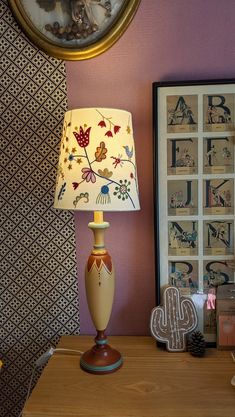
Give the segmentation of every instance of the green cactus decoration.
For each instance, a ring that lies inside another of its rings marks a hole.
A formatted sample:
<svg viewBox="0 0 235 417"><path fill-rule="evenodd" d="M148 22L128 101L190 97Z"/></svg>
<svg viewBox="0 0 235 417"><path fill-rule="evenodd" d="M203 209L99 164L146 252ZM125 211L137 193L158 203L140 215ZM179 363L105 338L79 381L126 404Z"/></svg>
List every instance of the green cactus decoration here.
<svg viewBox="0 0 235 417"><path fill-rule="evenodd" d="M156 338L157 341L165 343L168 351L178 352L186 350L186 335L194 330L198 323L197 314L196 309L192 301L188 298L181 296L177 287L167 287L164 292L163 297L163 306L155 307L152 311L151 316L150 327L152 335Z"/></svg>

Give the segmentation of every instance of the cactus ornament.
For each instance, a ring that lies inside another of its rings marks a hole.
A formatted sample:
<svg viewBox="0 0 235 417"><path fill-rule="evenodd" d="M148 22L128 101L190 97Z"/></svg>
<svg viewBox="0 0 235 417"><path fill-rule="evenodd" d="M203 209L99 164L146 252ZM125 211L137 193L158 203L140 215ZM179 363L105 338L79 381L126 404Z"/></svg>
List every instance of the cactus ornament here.
<svg viewBox="0 0 235 417"><path fill-rule="evenodd" d="M193 302L188 298L181 296L178 288L170 286L166 288L163 295L163 306L155 307L152 311L151 316L150 327L152 335L157 341L165 343L168 351L176 352L185 351L186 349L186 334L193 331L197 327L198 322L196 309Z"/></svg>

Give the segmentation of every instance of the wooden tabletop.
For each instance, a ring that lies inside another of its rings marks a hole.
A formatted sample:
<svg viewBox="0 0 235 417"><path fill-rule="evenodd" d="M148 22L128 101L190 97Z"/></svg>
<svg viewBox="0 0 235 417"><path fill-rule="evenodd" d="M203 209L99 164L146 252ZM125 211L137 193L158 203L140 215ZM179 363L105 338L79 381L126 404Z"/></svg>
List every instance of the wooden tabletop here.
<svg viewBox="0 0 235 417"><path fill-rule="evenodd" d="M188 353L169 353L156 347L155 341L150 337L115 336L109 338L109 344L121 351L124 358L124 366L115 373L107 375L91 375L81 370L79 364L79 356L75 355L57 353L51 358L24 409L23 417L231 417L235 416L235 387L231 385L230 381L235 372L235 366L229 351L219 351L215 349L207 349L206 357L200 358L193 357ZM81 336L63 336L58 347L85 350L91 347L93 341L91 337Z"/></svg>

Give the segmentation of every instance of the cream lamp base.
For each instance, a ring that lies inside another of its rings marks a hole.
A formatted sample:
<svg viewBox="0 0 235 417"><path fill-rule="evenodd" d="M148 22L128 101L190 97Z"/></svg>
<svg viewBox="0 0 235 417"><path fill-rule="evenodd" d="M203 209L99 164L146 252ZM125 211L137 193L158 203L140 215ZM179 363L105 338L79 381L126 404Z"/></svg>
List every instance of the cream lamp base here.
<svg viewBox="0 0 235 417"><path fill-rule="evenodd" d="M105 330L108 324L112 309L115 286L115 277L114 270L111 258L104 246L104 231L109 227L109 223L103 221L103 212L94 212L94 222L90 222L88 226L94 232L94 246L87 263L85 276L86 292L88 305L92 320L97 331L97 335L95 339L95 345L88 351L82 355L80 363L82 369L88 372L96 374L105 374L114 372L122 366L123 361L120 353L116 350L110 347L107 343L107 339L105 335Z"/></svg>

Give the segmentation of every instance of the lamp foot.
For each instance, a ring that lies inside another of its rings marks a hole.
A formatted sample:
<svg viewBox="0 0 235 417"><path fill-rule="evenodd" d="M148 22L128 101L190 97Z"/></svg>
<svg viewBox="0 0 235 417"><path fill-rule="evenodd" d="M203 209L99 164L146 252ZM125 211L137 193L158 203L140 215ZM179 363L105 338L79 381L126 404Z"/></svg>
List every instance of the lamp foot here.
<svg viewBox="0 0 235 417"><path fill-rule="evenodd" d="M107 344L107 339L103 332L98 332L95 340L96 344L89 350L84 353L81 358L80 363L81 368L85 371L94 374L105 374L112 373L118 370L123 364L123 360L121 354L116 350L111 347Z"/></svg>

